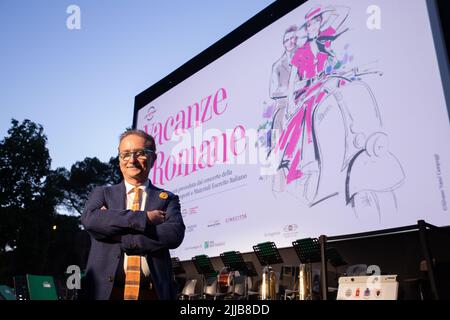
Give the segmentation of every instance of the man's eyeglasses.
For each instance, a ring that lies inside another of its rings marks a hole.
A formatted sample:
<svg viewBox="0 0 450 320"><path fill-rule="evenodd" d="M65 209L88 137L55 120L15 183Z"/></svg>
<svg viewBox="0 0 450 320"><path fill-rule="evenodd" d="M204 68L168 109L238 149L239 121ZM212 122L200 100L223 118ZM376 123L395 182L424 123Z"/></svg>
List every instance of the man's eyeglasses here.
<svg viewBox="0 0 450 320"><path fill-rule="evenodd" d="M134 152L127 151L120 153L119 154L119 158L123 161L129 161L131 157L133 157L142 160L146 160L150 154L154 153L154 151L149 149L141 149L143 150L132 151Z"/></svg>

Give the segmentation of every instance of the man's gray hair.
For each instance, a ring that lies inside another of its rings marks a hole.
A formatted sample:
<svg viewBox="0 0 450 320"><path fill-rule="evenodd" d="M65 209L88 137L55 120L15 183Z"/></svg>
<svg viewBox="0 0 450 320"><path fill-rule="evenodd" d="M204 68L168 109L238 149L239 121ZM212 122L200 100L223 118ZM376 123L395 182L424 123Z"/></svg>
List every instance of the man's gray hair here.
<svg viewBox="0 0 450 320"><path fill-rule="evenodd" d="M145 139L146 141L145 145L151 150L155 152L156 152L156 146L154 138L150 135L145 132L146 131L138 130L131 129L124 132L120 135L119 141L119 145L124 138L131 135L136 135L141 137Z"/></svg>

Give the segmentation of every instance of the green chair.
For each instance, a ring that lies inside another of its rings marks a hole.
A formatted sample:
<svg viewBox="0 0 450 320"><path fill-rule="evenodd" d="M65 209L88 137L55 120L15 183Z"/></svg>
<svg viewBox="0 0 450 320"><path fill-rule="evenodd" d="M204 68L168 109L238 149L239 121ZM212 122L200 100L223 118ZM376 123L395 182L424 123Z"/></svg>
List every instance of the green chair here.
<svg viewBox="0 0 450 320"><path fill-rule="evenodd" d="M55 285L54 280L52 276L47 276L33 275L27 274L27 281L29 293L30 300L58 300L57 291Z"/></svg>
<svg viewBox="0 0 450 320"><path fill-rule="evenodd" d="M16 297L13 289L6 285L0 285L0 300L16 300Z"/></svg>

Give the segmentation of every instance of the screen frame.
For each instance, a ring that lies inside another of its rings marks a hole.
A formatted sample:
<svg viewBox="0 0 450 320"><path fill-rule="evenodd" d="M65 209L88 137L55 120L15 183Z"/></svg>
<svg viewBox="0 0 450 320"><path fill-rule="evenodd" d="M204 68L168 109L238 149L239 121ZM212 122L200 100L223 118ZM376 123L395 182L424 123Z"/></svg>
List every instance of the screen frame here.
<svg viewBox="0 0 450 320"><path fill-rule="evenodd" d="M448 5L448 1L442 0L426 0L434 44L440 73L443 91L446 103L448 119L450 124L450 65L449 50L450 42L449 38L450 32L450 26L449 19L445 19L444 12L449 12Z"/></svg>
<svg viewBox="0 0 450 320"><path fill-rule="evenodd" d="M215 61L282 17L298 7L308 2L308 0L291 0L289 1L277 0L231 32L169 74L140 93L135 96L132 129L137 129L138 112L144 107L182 82ZM450 59L449 55L450 39L450 19L445 19L445 12L450 12L447 8L448 4L448 0L425 0L428 10L428 14L432 31L432 35L436 53L447 110L448 118L450 125L450 85L445 85L450 83ZM418 225L409 225L390 229L376 230L349 235L335 236L337 242L341 236L347 240L368 237L376 235L381 236L388 234L394 234L411 231L415 231ZM440 228L450 228L450 225L438 227ZM289 247L279 247L280 251ZM253 252L244 252L245 255Z"/></svg>

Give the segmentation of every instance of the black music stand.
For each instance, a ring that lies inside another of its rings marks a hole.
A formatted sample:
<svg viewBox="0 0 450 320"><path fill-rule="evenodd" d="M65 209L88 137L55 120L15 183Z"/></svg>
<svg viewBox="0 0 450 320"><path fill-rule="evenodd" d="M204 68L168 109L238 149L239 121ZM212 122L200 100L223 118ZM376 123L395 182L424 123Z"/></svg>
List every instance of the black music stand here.
<svg viewBox="0 0 450 320"><path fill-rule="evenodd" d="M303 264L307 264L310 271L310 276L309 280L310 286L309 294L311 301L313 297L313 280L312 263L319 262L321 261L320 246L317 238L306 238L304 239L300 239L293 242L292 243L301 263Z"/></svg>
<svg viewBox="0 0 450 320"><path fill-rule="evenodd" d="M306 238L304 239L300 239L293 242L292 243L301 263L312 263L321 261L320 248L317 238Z"/></svg>
<svg viewBox="0 0 450 320"><path fill-rule="evenodd" d="M283 263L283 260L279 253L279 252L274 242L264 242L253 246L253 249L261 265L268 266L272 264L276 264Z"/></svg>
<svg viewBox="0 0 450 320"><path fill-rule="evenodd" d="M172 265L172 271L174 275L185 274L186 272L180 261L178 257L173 257L172 259L171 257Z"/></svg>
<svg viewBox="0 0 450 320"><path fill-rule="evenodd" d="M245 263L241 254L239 251L229 251L220 254L221 259L225 267L230 271L239 271L245 274L245 276L248 272L248 269L246 263Z"/></svg>
<svg viewBox="0 0 450 320"><path fill-rule="evenodd" d="M334 247L330 247L332 248L327 248L326 253L327 251L327 258L329 263L336 268L340 266L346 265L349 263L345 261L339 253Z"/></svg>
<svg viewBox="0 0 450 320"><path fill-rule="evenodd" d="M328 262L334 267L335 275L334 283L332 283L337 285L338 288L339 285L339 280L338 267L346 265L349 263L345 261L339 253L337 249L333 247L328 247L330 248L326 248L326 257ZM327 283L327 287L330 291L330 286L329 288ZM335 288L334 289L336 293L337 288Z"/></svg>
<svg viewBox="0 0 450 320"><path fill-rule="evenodd" d="M257 277L258 275L255 266L252 261L246 261L247 268L248 270L247 277L250 277L252 280L252 287L253 285L253 277ZM253 295L253 296L258 294L257 293L250 290L253 288L248 288L247 295L247 297L250 301L250 296Z"/></svg>
<svg viewBox="0 0 450 320"><path fill-rule="evenodd" d="M301 263L308 263L312 275L312 263L321 262L321 256L319 240L316 238L306 238L297 240L292 243L299 258ZM347 263L341 256L338 251L334 248L326 248L327 261L336 268L339 266L346 265ZM312 298L312 281L310 293Z"/></svg>
<svg viewBox="0 0 450 320"><path fill-rule="evenodd" d="M247 276L252 277L258 276L258 274L254 265L252 261L247 261L245 262L247 266L248 272Z"/></svg>
<svg viewBox="0 0 450 320"><path fill-rule="evenodd" d="M217 276L217 272L213 267L211 262L208 256L206 255L198 255L194 257L193 256L192 260L196 269L198 273L202 275L202 290L204 294L205 290L205 285L207 282L207 278Z"/></svg>
<svg viewBox="0 0 450 320"><path fill-rule="evenodd" d="M264 265L271 269L270 265L272 264L276 264L283 263L283 260L279 253L279 252L274 242L264 242L253 246L253 249L259 261L262 266Z"/></svg>
<svg viewBox="0 0 450 320"><path fill-rule="evenodd" d="M245 263L241 254L239 251L229 251L220 254L221 259L224 265L228 270L229 271L237 271L242 272L245 277L244 294L244 298L247 299L248 295L248 290L247 279L249 275L250 271L248 268L247 264Z"/></svg>
<svg viewBox="0 0 450 320"><path fill-rule="evenodd" d="M177 287L177 293L181 293L181 288L183 288L186 283L186 278L180 276L180 275L185 274L186 274L186 272L178 257L173 257L172 259L171 257L173 278L175 283Z"/></svg>

